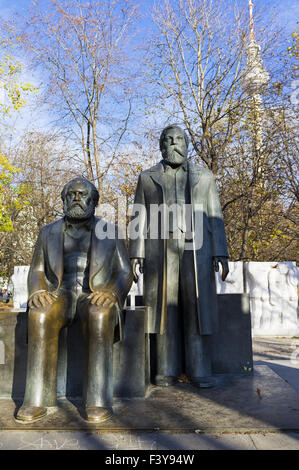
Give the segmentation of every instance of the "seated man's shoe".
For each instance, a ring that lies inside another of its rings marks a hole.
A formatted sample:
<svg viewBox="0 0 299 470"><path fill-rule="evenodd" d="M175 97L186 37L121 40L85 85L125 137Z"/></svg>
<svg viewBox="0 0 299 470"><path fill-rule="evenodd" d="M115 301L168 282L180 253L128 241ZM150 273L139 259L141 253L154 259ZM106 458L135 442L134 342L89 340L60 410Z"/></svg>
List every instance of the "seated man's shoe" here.
<svg viewBox="0 0 299 470"><path fill-rule="evenodd" d="M25 423L31 423L40 419L46 415L47 413L47 408L43 407L40 407L32 405L23 405L19 410L16 417L16 420Z"/></svg>
<svg viewBox="0 0 299 470"><path fill-rule="evenodd" d="M190 377L190 383L195 386L199 388L211 388L215 386L215 381L213 377Z"/></svg>
<svg viewBox="0 0 299 470"><path fill-rule="evenodd" d="M154 381L155 385L162 386L170 386L175 384L178 382L178 378L174 376L170 376L156 375Z"/></svg>
<svg viewBox="0 0 299 470"><path fill-rule="evenodd" d="M85 409L86 419L89 422L94 423L98 423L106 421L112 418L113 414L113 411L111 407L100 407L94 406L92 407L88 407Z"/></svg>

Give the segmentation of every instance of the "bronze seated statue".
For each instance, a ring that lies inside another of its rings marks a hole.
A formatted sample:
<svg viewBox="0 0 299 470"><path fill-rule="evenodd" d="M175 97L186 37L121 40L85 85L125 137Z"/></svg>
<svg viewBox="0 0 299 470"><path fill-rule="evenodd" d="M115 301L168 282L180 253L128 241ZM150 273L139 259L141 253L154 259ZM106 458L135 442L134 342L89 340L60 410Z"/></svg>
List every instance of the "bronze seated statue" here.
<svg viewBox="0 0 299 470"><path fill-rule="evenodd" d="M99 237L97 230L98 223L103 228L103 221L93 215L99 198L98 192L94 185L83 178L76 178L65 185L61 194L65 216L57 221L42 228L37 241L28 277L29 300L28 339L28 357L25 395L23 405L18 411L16 419L23 422L32 422L46 415L48 408L56 405L56 388L59 333L61 329L71 324L75 317L79 317L82 323L86 354L85 382L83 396L85 411L85 418L90 422L100 422L112 417L113 386L112 363L114 332L116 325L122 333L122 308L133 279L131 267L123 240L118 239L117 232L114 239Z"/></svg>

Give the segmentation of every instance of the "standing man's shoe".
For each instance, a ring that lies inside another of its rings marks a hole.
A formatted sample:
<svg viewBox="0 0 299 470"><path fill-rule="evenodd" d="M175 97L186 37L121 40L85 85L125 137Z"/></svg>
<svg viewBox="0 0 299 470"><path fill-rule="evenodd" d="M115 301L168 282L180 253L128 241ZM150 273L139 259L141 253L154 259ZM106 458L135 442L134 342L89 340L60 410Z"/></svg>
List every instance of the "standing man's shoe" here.
<svg viewBox="0 0 299 470"><path fill-rule="evenodd" d="M170 376L156 375L154 381L155 385L162 386L170 386L175 384L178 382L178 378L174 376Z"/></svg>
<svg viewBox="0 0 299 470"><path fill-rule="evenodd" d="M195 386L199 388L211 388L215 386L216 385L216 381L215 380L213 377L191 377L190 379L190 383Z"/></svg>

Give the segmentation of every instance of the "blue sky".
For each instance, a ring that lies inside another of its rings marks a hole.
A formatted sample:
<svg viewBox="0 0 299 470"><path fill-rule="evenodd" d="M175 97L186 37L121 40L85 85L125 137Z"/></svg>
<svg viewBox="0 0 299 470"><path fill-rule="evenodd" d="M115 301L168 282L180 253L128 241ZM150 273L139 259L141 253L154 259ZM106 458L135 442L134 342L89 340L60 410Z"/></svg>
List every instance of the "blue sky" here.
<svg viewBox="0 0 299 470"><path fill-rule="evenodd" d="M287 28L288 31L292 32L296 27L296 21L298 21L299 15L299 4L298 0L254 0L254 8L266 7L266 9L271 8L275 9L277 22L282 26ZM16 11L20 12L21 9L25 9L31 5L32 0L0 0L0 15L4 16L8 19L10 15ZM142 11L146 17L150 7L154 4L153 0L135 0L136 5L140 5ZM247 5L247 0L239 0L240 4ZM44 4L43 0L39 0L39 5Z"/></svg>
<svg viewBox="0 0 299 470"><path fill-rule="evenodd" d="M273 26L272 22L274 17L276 25L285 29L284 37L282 42L291 38L291 34L297 26L297 22L299 17L299 4L298 0L253 0L254 6L254 11L261 9L265 11L265 20L267 23L267 18L271 18L271 24L269 20L269 27ZM155 2L152 0L133 0L131 1L140 7L141 16L136 26L139 31L133 41L137 42L152 33L153 27L150 20L150 11ZM7 20L14 15L15 12L21 13L25 13L26 9L32 5L32 0L0 0L0 15ZM26 63L24 72L25 74L23 81L29 81L38 86L38 75L35 80L31 75L26 73ZM28 116L26 108L25 119L22 112L21 115L24 127L28 122L32 123L32 119ZM245 7L248 12L248 0L237 0L238 4ZM47 0L38 0L39 6L46 5ZM45 118L45 126L49 118L46 113ZM235 0L224 0L228 3ZM287 44L282 47L285 51ZM42 123L39 119L39 125ZM80 0L83 2L88 0Z"/></svg>

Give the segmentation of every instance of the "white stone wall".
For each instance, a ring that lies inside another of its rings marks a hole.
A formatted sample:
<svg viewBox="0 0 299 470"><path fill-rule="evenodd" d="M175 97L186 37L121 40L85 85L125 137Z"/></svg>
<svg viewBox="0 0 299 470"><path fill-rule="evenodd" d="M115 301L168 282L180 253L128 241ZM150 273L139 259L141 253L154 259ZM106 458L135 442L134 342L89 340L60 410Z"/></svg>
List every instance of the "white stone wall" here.
<svg viewBox="0 0 299 470"><path fill-rule="evenodd" d="M221 294L236 293L248 293L250 297L252 332L253 336L295 336L299 334L298 311L298 289L299 269L294 262L286 261L288 262L229 262L229 267L230 271L225 282L221 282L221 269L216 275L216 279L217 293Z"/></svg>
<svg viewBox="0 0 299 470"><path fill-rule="evenodd" d="M246 292L250 294L250 299L252 322L252 328L253 336L295 336L299 334L298 313L298 282L299 270L295 262L247 262L245 266Z"/></svg>
<svg viewBox="0 0 299 470"><path fill-rule="evenodd" d="M27 286L27 281L29 269L29 266L14 266L14 273L11 278L13 285L13 300L14 308L26 308L27 304L28 293Z"/></svg>

